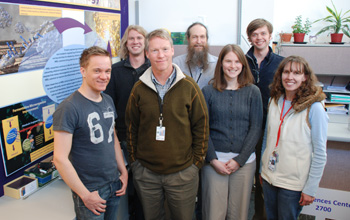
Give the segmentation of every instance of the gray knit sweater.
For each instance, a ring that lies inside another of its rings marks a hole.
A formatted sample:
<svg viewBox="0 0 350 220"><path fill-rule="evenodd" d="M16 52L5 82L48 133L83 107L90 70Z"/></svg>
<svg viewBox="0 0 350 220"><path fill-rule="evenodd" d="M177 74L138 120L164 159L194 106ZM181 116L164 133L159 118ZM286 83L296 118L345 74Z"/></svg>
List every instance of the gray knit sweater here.
<svg viewBox="0 0 350 220"><path fill-rule="evenodd" d="M259 89L255 85L251 85L235 90L225 90L221 92L213 88L211 84L202 89L208 107L209 115L209 120L210 134L207 154L205 159L209 162L212 160L217 158L215 151L222 152L230 152L237 153L240 154L233 159L242 166L243 166L251 154L255 151L255 147L261 134L263 113L261 95Z"/></svg>

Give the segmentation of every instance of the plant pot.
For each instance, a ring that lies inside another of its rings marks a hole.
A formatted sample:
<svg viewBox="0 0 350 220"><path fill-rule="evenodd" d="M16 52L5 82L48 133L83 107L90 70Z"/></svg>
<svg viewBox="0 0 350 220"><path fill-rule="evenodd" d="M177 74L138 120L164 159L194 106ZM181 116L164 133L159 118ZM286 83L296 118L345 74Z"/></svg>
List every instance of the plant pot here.
<svg viewBox="0 0 350 220"><path fill-rule="evenodd" d="M304 41L305 33L294 33L294 42L299 43L305 42Z"/></svg>
<svg viewBox="0 0 350 220"><path fill-rule="evenodd" d="M342 42L343 34L344 33L335 33L331 34L331 42L334 43L340 43Z"/></svg>
<svg viewBox="0 0 350 220"><path fill-rule="evenodd" d="M280 36L282 42L290 42L291 41L292 33L281 33Z"/></svg>

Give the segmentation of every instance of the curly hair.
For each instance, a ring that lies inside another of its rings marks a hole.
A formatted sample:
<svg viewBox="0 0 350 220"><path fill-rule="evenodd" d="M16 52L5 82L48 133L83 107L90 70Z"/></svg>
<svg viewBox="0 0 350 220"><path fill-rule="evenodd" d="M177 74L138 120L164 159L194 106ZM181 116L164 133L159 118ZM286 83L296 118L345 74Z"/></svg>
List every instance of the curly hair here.
<svg viewBox="0 0 350 220"><path fill-rule="evenodd" d="M316 76L306 60L302 57L298 56L289 56L284 59L280 64L274 76L272 84L270 86L270 92L271 98L277 102L282 95L286 96L285 89L282 83L282 75L284 71L285 66L290 63L290 69L293 63L298 64L298 71L303 72L305 76L306 80L302 82L300 86L297 90L296 94L292 101L292 105L297 104L302 101L301 98L307 96L315 94L317 90L316 84L318 81Z"/></svg>
<svg viewBox="0 0 350 220"><path fill-rule="evenodd" d="M238 76L238 80L239 88L241 88L248 85L249 84L253 83L254 79L252 74L247 60L241 48L237 45L231 44L227 44L221 51L217 62L213 79L210 80L210 83L213 83L213 87L219 91L221 91L225 90L227 86L227 82L224 76L223 67L222 69L223 64L223 60L226 55L230 52L232 52L237 55L237 56L239 60L242 64L242 71Z"/></svg>

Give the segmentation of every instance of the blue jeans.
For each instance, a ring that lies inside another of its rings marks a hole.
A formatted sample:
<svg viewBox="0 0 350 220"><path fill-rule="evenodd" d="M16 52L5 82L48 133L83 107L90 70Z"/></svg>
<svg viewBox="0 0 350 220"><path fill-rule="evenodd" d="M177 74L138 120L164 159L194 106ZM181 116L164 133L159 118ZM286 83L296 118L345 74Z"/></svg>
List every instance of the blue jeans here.
<svg viewBox="0 0 350 220"><path fill-rule="evenodd" d="M273 186L267 182L268 181L263 180L262 188L263 188L264 201L266 210L267 220L296 220L298 217L303 207L299 205L299 201L301 196L301 191L294 191L281 188Z"/></svg>
<svg viewBox="0 0 350 220"><path fill-rule="evenodd" d="M118 209L120 199L121 198L116 196L116 191L120 189L121 187L121 183L119 179L116 181L108 184L98 189L99 196L103 199L107 201L106 204L106 211L100 215L96 215L86 207L80 197L74 192L72 192L73 199L75 211L76 213L76 219L79 220L113 220L117 219Z"/></svg>

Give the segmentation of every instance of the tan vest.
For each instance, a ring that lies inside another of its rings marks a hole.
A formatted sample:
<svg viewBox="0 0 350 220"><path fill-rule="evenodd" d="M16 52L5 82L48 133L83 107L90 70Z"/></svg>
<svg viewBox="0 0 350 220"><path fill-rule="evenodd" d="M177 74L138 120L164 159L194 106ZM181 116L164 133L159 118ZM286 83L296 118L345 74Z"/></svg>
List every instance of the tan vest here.
<svg viewBox="0 0 350 220"><path fill-rule="evenodd" d="M290 190L298 191L302 191L308 178L311 162L312 153L311 130L307 123L308 117L308 110L307 108L297 114L292 108L289 113L285 116L284 121L281 127L280 138L278 146L276 149L279 155L279 160L276 164L276 168L274 172L268 168L268 164L270 157L275 149L278 130L280 123L281 110L283 103L283 98L280 98L277 106L275 101L271 100L268 113L267 130L267 137L266 148L262 157L262 169L261 176L268 182L274 186Z"/></svg>

